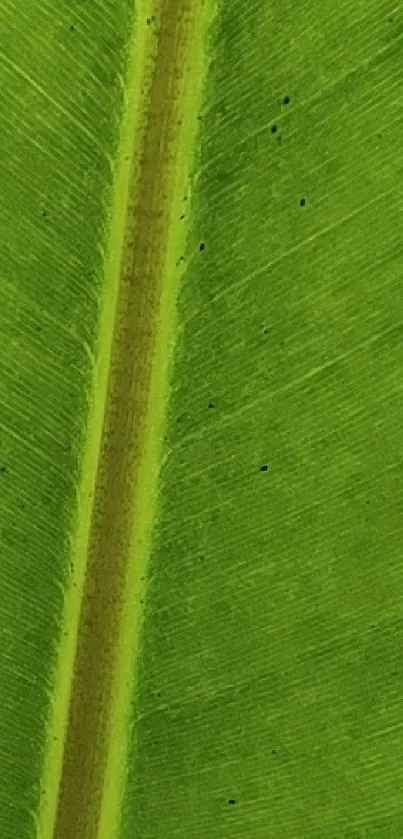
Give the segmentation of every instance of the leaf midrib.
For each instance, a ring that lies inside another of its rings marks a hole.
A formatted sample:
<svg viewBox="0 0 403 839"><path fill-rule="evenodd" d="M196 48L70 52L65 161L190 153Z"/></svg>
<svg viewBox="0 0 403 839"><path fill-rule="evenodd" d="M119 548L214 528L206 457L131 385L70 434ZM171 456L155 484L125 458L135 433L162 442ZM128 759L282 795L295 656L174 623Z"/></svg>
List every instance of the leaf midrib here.
<svg viewBox="0 0 403 839"><path fill-rule="evenodd" d="M150 82L147 90L131 92L137 104L142 94L142 130L133 146L132 173L123 247L109 370L101 441L96 467L95 485L71 687L67 725L61 746L61 778L54 807L55 823L46 825L47 835L53 839L87 839L116 835L125 774L121 767L118 787L113 793L105 778L111 777L111 760L118 755L113 741L116 730L122 731L122 709L127 707L135 673L129 673L122 688L122 667L137 657L142 620L142 596L147 568L147 547L150 534L144 520L144 508L153 509L156 486L158 448L151 438L162 419L167 382L166 311L172 313L176 284L170 276L170 248L175 241L174 218L180 187L179 158L184 136L195 136L189 128L199 96L193 91L193 108L185 107L192 67L189 57L200 44L200 33L207 14L202 0L160 0L147 41L151 47L145 57L144 78ZM143 476L152 459L153 479L147 482L148 501L144 498ZM148 25L146 19L137 21L138 31Z"/></svg>

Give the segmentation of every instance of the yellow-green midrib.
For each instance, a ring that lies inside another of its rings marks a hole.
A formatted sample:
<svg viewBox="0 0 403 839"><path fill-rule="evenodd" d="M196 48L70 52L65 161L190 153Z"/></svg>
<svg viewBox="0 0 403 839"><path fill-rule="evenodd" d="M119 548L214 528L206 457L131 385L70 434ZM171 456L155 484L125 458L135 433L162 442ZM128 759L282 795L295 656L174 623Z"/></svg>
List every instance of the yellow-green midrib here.
<svg viewBox="0 0 403 839"><path fill-rule="evenodd" d="M173 254L180 248L184 225L178 220L191 162L202 74L204 25L208 17L202 5L170 1L155 9L148 23L139 19L133 44L144 43L144 87L139 98L141 73L135 65L130 82L128 103L138 117L128 115L121 155L125 158L131 141L127 127L138 128L132 152L131 192L127 196L128 211L123 242L119 229L121 257L111 268L120 270L118 290L111 281L108 314L104 318L103 351L104 367L93 387L98 406L106 399L102 433L99 421L87 451L88 467L83 484L95 483L91 517L87 507L88 558L81 564L83 589L78 620L77 644L53 839L91 839L118 834L119 808L125 777L125 725L135 685L135 661L142 621L142 598L147 572L147 554L152 521L170 356L174 343L176 286L179 274ZM99 456L95 474L95 439L99 439ZM110 365L104 351L112 338ZM112 337L110 313L116 304ZM86 538L85 533L78 531L79 539ZM85 541L77 544L82 553Z"/></svg>

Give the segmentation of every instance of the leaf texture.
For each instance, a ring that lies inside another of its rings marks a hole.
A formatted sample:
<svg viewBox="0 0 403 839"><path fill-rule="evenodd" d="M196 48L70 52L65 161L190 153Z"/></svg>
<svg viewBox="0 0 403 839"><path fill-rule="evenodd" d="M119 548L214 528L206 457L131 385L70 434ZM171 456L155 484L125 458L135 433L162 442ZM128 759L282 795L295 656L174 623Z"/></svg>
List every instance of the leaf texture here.
<svg viewBox="0 0 403 839"><path fill-rule="evenodd" d="M402 768L402 465L402 297L400 290L402 191L400 176L402 14L382 0L331 2L272 0L121 2L95 0L63 6L52 0L15 5L7 0L0 10L0 768L0 836L6 839L234 839L399 839L403 835Z"/></svg>

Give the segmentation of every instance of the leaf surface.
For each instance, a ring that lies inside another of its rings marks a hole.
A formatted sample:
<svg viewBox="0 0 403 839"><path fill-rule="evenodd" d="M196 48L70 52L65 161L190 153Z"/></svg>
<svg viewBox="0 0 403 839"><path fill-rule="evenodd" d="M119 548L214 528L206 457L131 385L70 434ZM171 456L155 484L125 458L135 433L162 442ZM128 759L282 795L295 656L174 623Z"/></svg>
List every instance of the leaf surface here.
<svg viewBox="0 0 403 839"><path fill-rule="evenodd" d="M400 839L403 832L402 694L401 443L403 307L400 286L402 194L400 136L401 15L382 0L344 3L182 0L58 3L29 1L0 8L0 634L0 836L8 839L130 839L249 837L253 839Z"/></svg>

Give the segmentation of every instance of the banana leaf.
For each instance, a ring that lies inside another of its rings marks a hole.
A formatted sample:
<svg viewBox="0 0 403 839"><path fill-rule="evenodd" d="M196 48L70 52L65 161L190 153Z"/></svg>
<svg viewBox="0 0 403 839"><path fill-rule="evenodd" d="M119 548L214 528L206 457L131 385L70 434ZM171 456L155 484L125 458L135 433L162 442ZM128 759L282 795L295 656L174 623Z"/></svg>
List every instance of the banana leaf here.
<svg viewBox="0 0 403 839"><path fill-rule="evenodd" d="M403 352L402 11L386 0L269 0L2 0L0 21L0 839L400 839L403 835L403 575L402 472Z"/></svg>

